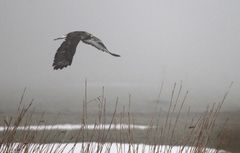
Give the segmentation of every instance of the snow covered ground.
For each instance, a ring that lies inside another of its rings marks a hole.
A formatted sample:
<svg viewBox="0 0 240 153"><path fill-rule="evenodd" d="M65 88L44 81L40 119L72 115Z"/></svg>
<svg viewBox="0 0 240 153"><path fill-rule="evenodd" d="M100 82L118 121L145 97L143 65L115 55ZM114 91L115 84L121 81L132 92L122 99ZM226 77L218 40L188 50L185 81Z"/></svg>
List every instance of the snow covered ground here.
<svg viewBox="0 0 240 153"><path fill-rule="evenodd" d="M78 153L83 152L84 148L84 152L97 153L99 152L104 153L110 152L111 153L125 153L131 151L129 152L140 153L150 153L154 152L163 153L191 153L196 152L196 148L192 147L186 147L188 146L183 147L179 146L172 146L172 147L164 145L160 146L155 146L140 144L134 144L128 145L130 144L111 143L107 143L101 144L93 142L89 143L67 143L69 144L64 143L58 144L60 143L50 144L35 144L23 145L19 143L15 143L12 148L15 148L11 151L15 152L19 152L17 151L24 152L24 148L28 148L28 152L40 153L42 152L49 153L54 152L69 153ZM203 150L202 151L202 152L207 153L227 153L226 151L222 150L216 151L218 150L208 148ZM4 146L3 145L1 149L0 147L0 152L4 151Z"/></svg>
<svg viewBox="0 0 240 153"><path fill-rule="evenodd" d="M111 127L109 124L99 125L89 125L71 124L59 124L55 125L38 125L24 126L20 126L16 129L19 130L78 130L83 128L88 129L108 129L110 127L110 129L118 129L116 130L125 129L129 129L129 125L125 124L112 124ZM133 129L145 129L149 128L149 126L139 125L130 125L130 128ZM7 127L0 126L0 131L2 131L6 130ZM9 129L13 129L15 127L8 127Z"/></svg>
<svg viewBox="0 0 240 153"><path fill-rule="evenodd" d="M133 144L107 143L102 144L94 142L89 143L85 142L86 143L58 143L44 144L40 144L34 143L26 145L19 143L15 143L11 144L15 151L13 152L19 152L16 150L20 150L24 152L24 148L28 148L29 152L34 152L40 153L42 152L51 153L50 150L53 152L72 153L77 153L82 152L88 148L88 152L94 153L97 152L101 152L122 153L129 152L130 148L130 152L139 153L157 152L162 153L166 153L164 152L171 153L194 153L196 148L192 147L184 146L185 147L179 146L172 146L162 145L154 146L142 144ZM109 124L103 125L91 125L69 124L59 124L57 125L41 125L21 126L16 129L21 130L67 130L90 129L119 129L117 130L125 129L129 129L129 125L125 124L113 124L110 126ZM218 151L215 149L206 148L203 152L210 153L228 153L222 150ZM151 127L148 126L140 125L130 125L130 129L141 129L143 130ZM0 152L4 152L5 145L0 145ZM0 131L4 131L7 127L2 127L0 127ZM9 130L15 127L8 127Z"/></svg>

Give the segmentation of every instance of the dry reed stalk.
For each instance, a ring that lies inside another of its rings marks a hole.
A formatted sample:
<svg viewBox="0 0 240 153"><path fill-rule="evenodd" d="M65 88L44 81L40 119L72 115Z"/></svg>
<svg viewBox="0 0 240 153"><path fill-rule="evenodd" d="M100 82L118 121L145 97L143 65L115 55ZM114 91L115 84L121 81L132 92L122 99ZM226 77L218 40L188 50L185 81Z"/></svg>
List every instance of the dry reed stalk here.
<svg viewBox="0 0 240 153"><path fill-rule="evenodd" d="M107 122L106 115L106 99L103 86L101 98L96 98L97 104L99 107L98 118L95 123L93 130L90 134L89 131L86 127L88 122L87 107L88 100L87 93L87 82L85 79L85 95L83 103L82 126L77 132L76 138L74 144L69 152L73 152L81 135L82 144L82 148L81 152L86 153L93 152L102 153L105 144L105 152L110 152L114 142L106 143L108 139L112 139L111 133L112 127L116 126L119 121L120 123L120 131L116 132L118 137L115 139L121 142L116 144L119 148L117 149L119 153L126 151L135 153L140 151L138 144L135 144L135 130L133 126L134 124L134 117L131 111L131 103L132 99L130 94L129 97L128 111L125 111L125 106L119 114L117 113L118 99L117 98L113 113L111 117L110 123L108 129L104 126ZM176 84L175 82L172 92L166 119L163 125L160 124L160 111L157 119L154 119L153 115L150 121L149 127L146 131L145 139L145 143L149 143L154 145L143 145L141 151L144 152L147 150L151 152L171 152L173 146L164 147L164 150L159 144L160 140L164 138L163 143L173 144L174 138L182 109L185 103L188 94L188 90L181 101L182 83L180 86L176 95L176 100L175 97ZM27 119L23 125L27 129L24 133L20 133L20 139L21 143L14 143L17 131L17 127L21 124L31 104L20 108L18 108L19 112L16 120L5 120L5 125L7 130L2 133L6 135L0 142L0 150L6 152L13 152L16 148L20 152L34 152L37 150L41 152L63 152L68 144L64 144L59 143L54 145L32 144L32 143L36 138L37 132L31 132L30 128L27 128L28 124L32 124L31 115ZM215 125L216 119L223 104L229 92L229 89L225 94L222 101L217 105L213 104L211 107L207 108L206 112L201 116L194 125L195 126L186 137L182 141L183 146L179 152L183 152L183 150L187 144L191 144L196 147L189 148L189 151L198 153L206 151L207 146L211 141L210 134L213 130ZM46 133L46 129L42 131L42 135L38 139L44 143L51 137ZM97 144L92 144L95 135L97 135ZM26 91L26 90L24 90L20 101L21 105ZM125 118L127 121L127 129L123 128ZM66 132L61 136L63 142L66 137ZM176 118L174 121L171 115L176 112ZM184 126L184 131L188 128L186 123ZM59 137L57 131L53 137ZM191 112L189 107L187 115ZM9 128L12 124L15 128ZM128 148L126 148L125 142L128 144ZM193 125L193 118L190 125ZM1 147L3 143L5 148Z"/></svg>
<svg viewBox="0 0 240 153"><path fill-rule="evenodd" d="M173 87L170 99L170 102L168 110L167 115L164 126L163 130L163 134L164 134L163 136L166 140L165 136L165 132L168 136L169 130L169 128L167 132L166 133L169 118L169 116L172 105L174 95L176 86L176 83L174 83L174 87ZM170 122L169 125L170 127Z"/></svg>

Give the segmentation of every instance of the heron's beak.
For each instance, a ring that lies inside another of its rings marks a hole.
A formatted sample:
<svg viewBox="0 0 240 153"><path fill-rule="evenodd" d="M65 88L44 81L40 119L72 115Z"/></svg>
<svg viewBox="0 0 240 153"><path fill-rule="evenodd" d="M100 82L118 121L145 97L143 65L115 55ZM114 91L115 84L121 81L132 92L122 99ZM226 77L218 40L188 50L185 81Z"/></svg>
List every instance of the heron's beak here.
<svg viewBox="0 0 240 153"><path fill-rule="evenodd" d="M66 37L66 35L62 35L64 36L54 39L54 40L65 39Z"/></svg>

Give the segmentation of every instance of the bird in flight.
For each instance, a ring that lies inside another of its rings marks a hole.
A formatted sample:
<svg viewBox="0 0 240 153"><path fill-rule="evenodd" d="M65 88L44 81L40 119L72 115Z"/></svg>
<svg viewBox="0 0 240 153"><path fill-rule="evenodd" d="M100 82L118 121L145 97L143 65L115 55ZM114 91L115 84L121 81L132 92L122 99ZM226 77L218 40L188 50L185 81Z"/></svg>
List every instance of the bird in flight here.
<svg viewBox="0 0 240 153"><path fill-rule="evenodd" d="M113 53L110 52L103 43L100 39L87 32L83 31L73 31L75 32L71 32L66 35L63 36L55 39L53 40L65 39L59 48L58 48L54 58L53 66L54 70L61 69L70 65L71 65L73 59L74 53L75 55L76 48L79 42L82 41L83 43L91 45L98 49L111 55L116 57L120 57L120 55Z"/></svg>

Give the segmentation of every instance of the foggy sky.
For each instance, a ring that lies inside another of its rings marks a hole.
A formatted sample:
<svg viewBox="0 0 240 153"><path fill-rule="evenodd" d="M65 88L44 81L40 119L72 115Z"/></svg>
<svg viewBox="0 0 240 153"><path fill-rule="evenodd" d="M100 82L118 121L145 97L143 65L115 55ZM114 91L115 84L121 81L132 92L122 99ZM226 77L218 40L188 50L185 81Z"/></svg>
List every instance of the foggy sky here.
<svg viewBox="0 0 240 153"><path fill-rule="evenodd" d="M181 0L170 0L166 1L160 0L105 0L101 1L97 0L84 1L80 0L66 0L38 1L24 0L18 1L0 0L0 53L0 105L1 109L9 104L17 103L23 88L27 87L29 91L29 98L35 98L38 103L51 103L51 101L67 101L83 91L84 79L87 78L90 86L95 86L101 90L101 86L105 86L111 96L126 95L132 93L136 97L157 95L162 81L164 80L166 90L165 98L167 99L174 82L183 82L184 90L190 90L189 102L196 103L218 102L221 98L231 82L235 81L226 105L236 110L240 109L240 11L240 1L236 0ZM101 39L110 51L121 55L121 58L116 58L97 50L91 46L81 43L79 44L71 66L59 71L54 71L51 65L56 51L62 41L53 41L53 39L73 31L80 31L83 30L88 31ZM119 86L122 93L117 93ZM116 91L112 91L113 87L116 87Z"/></svg>

